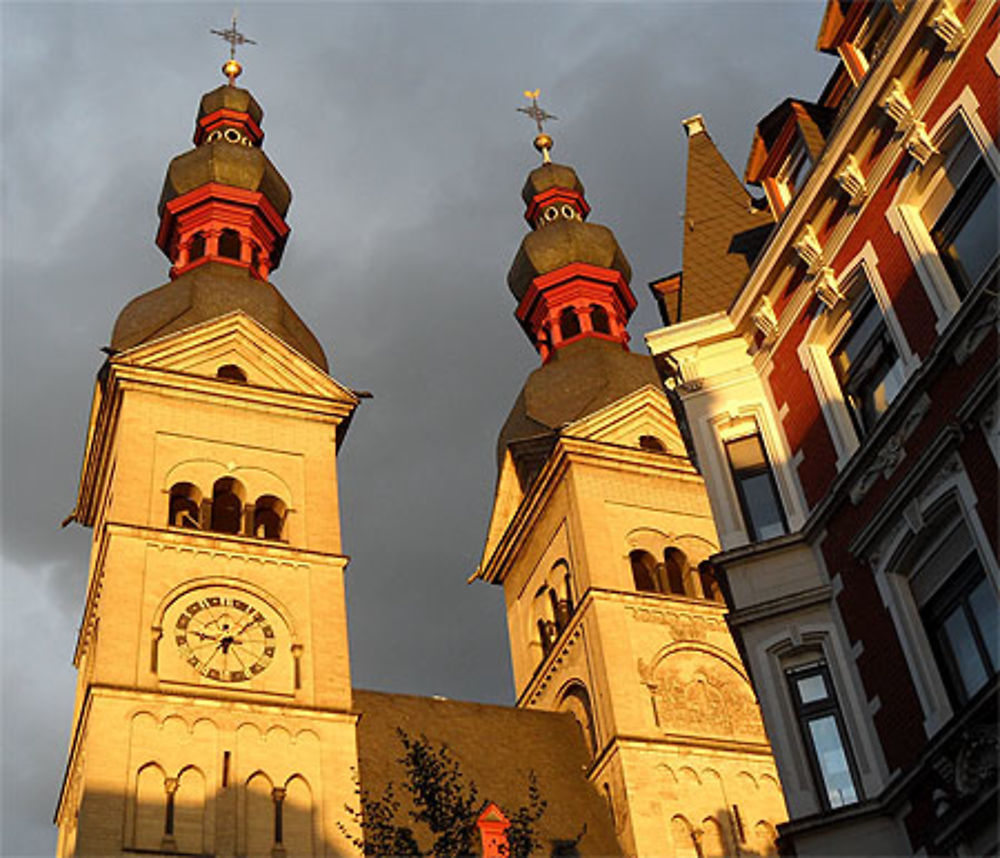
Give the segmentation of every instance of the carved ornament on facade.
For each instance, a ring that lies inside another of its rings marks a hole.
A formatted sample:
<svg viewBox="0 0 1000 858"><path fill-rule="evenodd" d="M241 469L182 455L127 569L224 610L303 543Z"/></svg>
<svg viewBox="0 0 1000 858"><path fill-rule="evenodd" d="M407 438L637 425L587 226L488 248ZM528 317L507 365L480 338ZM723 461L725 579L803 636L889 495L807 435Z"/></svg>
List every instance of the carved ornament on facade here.
<svg viewBox="0 0 1000 858"><path fill-rule="evenodd" d="M813 294L829 309L833 309L839 301L843 300L844 296L839 287L837 278L832 268L824 267L815 274L810 283Z"/></svg>
<svg viewBox="0 0 1000 858"><path fill-rule="evenodd" d="M737 740L761 741L764 735L758 708L746 683L729 667L713 656L693 651L680 651L667 656L654 669L640 661L640 675L650 692L657 723L665 733L681 733Z"/></svg>
<svg viewBox="0 0 1000 858"><path fill-rule="evenodd" d="M904 146L909 154L922 166L938 151L927 131L925 124L921 121L915 121L910 124L905 136Z"/></svg>
<svg viewBox="0 0 1000 858"><path fill-rule="evenodd" d="M998 772L998 728L996 724L977 724L967 728L938 755L931 762L930 766L937 775L943 788L934 789L933 797L935 815L947 826L949 817L961 812L968 800L996 783Z"/></svg>
<svg viewBox="0 0 1000 858"><path fill-rule="evenodd" d="M909 125L913 118L913 109L902 82L897 78L893 78L887 90L880 103L880 107L893 122L898 130Z"/></svg>
<svg viewBox="0 0 1000 858"><path fill-rule="evenodd" d="M674 640L705 641L712 630L711 626L720 625L721 621L714 617L706 616L693 616L679 612L669 611L653 608L628 606L627 610L632 614L634 620L645 623L654 623L667 626Z"/></svg>
<svg viewBox="0 0 1000 858"><path fill-rule="evenodd" d="M695 355L686 355L678 359L677 364L679 375L678 387L685 392L693 392L701 389L703 385L703 381L699 375L697 359Z"/></svg>
<svg viewBox="0 0 1000 858"><path fill-rule="evenodd" d="M765 343L770 342L778 332L778 321L772 305L768 297L763 295L758 304L757 308L752 315L752 320L755 327L762 335Z"/></svg>
<svg viewBox="0 0 1000 858"><path fill-rule="evenodd" d="M809 273L814 274L823 265L823 250L813 227L807 224L793 246L795 251L805 264Z"/></svg>
<svg viewBox="0 0 1000 858"><path fill-rule="evenodd" d="M852 487L850 493L851 501L855 506L859 505L880 477L886 479L892 475L905 456L905 442L912 434L930 408L930 399L925 394L916 402L911 410L903 419L899 429L887 439Z"/></svg>
<svg viewBox="0 0 1000 858"><path fill-rule="evenodd" d="M835 177L839 185L849 199L849 205L854 208L859 207L868 196L868 190L865 178L855 157L850 154L846 157L842 167Z"/></svg>
<svg viewBox="0 0 1000 858"><path fill-rule="evenodd" d="M985 312L976 316L969 331L967 331L955 348L954 355L957 364L961 365L971 356L986 337L990 330L1000 322L1000 298L995 298L988 306Z"/></svg>
<svg viewBox="0 0 1000 858"><path fill-rule="evenodd" d="M963 24L956 14L949 0L942 0L937 11L930 21L930 28L945 43L945 47L948 52L957 51L965 41L967 32Z"/></svg>

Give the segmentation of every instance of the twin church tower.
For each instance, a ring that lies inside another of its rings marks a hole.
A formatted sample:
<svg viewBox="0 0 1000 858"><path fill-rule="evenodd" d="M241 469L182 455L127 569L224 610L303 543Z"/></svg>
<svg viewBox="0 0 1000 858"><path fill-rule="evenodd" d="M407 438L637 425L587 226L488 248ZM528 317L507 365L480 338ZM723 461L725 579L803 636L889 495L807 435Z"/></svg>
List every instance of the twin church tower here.
<svg viewBox="0 0 1000 858"><path fill-rule="evenodd" d="M651 358L629 352L626 324L635 306L628 263L611 230L588 222L590 209L574 169L548 162L549 138L539 138L546 162L531 172L522 192L530 226L508 275L519 322L543 361L525 383L499 436L496 498L477 578L504 588L517 700L512 708L356 690L350 678L336 456L360 397L331 377L319 341L268 279L280 262L288 231L289 188L263 151L262 110L249 92L236 86L231 60L228 83L201 98L192 149L170 162L160 202L157 243L171 262L169 282L134 299L119 314L95 388L74 519L93 530L87 597L74 660L79 674L68 762L57 810L60 858L136 854L268 858L356 855L357 820L345 811L360 789L377 796L400 776L395 728L448 745L487 803L512 812L529 771L535 771L548 808L537 826L547 855L769 855L784 807L753 693L726 628L722 597L706 560L718 547L702 481L689 459ZM482 820L484 855L497 849Z"/></svg>

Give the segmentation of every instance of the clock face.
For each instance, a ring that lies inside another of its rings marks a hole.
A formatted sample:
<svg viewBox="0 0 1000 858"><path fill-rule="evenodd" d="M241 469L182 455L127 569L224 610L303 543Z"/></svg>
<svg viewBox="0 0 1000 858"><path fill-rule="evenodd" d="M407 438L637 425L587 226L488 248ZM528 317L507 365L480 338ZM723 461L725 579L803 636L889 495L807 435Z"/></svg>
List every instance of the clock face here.
<svg viewBox="0 0 1000 858"><path fill-rule="evenodd" d="M275 653L275 633L270 620L258 605L244 595L220 595L212 594L190 602L179 614L175 622L175 642L182 658L203 676L216 681L230 683L245 682L264 671L272 661Z"/></svg>

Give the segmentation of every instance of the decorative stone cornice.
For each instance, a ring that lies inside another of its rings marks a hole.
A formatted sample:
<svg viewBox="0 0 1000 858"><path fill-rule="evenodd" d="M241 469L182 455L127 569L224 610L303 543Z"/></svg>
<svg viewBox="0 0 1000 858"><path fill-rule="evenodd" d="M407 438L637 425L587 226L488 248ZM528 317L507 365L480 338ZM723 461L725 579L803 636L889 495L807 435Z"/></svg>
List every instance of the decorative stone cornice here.
<svg viewBox="0 0 1000 858"><path fill-rule="evenodd" d="M893 122L898 129L908 125L913 119L913 107L905 92L905 88L899 78L893 78L890 82L887 89L880 102L880 107Z"/></svg>
<svg viewBox="0 0 1000 858"><path fill-rule="evenodd" d="M925 124L921 121L915 119L910 125L905 136L904 145L908 153L922 166L938 151L927 131Z"/></svg>
<svg viewBox="0 0 1000 858"><path fill-rule="evenodd" d="M814 274L823 264L823 250L815 231L811 224L806 224L793 247L800 258L805 263L810 274Z"/></svg>
<svg viewBox="0 0 1000 858"><path fill-rule="evenodd" d="M966 28L956 14L949 0L942 0L937 11L929 23L931 30L945 43L945 47L948 52L956 52L964 42L967 36Z"/></svg>
<svg viewBox="0 0 1000 858"><path fill-rule="evenodd" d="M852 154L848 154L844 160L843 166L836 176L836 180L849 199L849 205L855 208L859 207L868 196L868 190L865 178L856 159Z"/></svg>
<svg viewBox="0 0 1000 858"><path fill-rule="evenodd" d="M762 296L757 308L752 315L753 322L757 330L763 335L765 343L769 343L777 333L778 327L778 321L775 312L771 303L767 296Z"/></svg>
<svg viewBox="0 0 1000 858"><path fill-rule="evenodd" d="M836 275L831 267L827 266L818 270L809 283L814 295L829 309L833 309L839 301L843 300L844 296L840 289Z"/></svg>

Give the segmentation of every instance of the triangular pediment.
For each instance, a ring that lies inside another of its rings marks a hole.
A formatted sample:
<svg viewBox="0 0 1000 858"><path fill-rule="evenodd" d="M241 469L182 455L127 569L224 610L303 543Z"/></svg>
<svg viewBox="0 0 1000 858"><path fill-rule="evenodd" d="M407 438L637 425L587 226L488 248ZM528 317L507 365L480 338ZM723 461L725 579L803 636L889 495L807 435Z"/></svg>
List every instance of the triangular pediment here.
<svg viewBox="0 0 1000 858"><path fill-rule="evenodd" d="M247 384L294 393L357 401L356 395L348 388L334 380L311 361L242 311L236 311L209 321L143 344L115 355L114 363L147 367L216 379L221 367L238 367L245 376Z"/></svg>
<svg viewBox="0 0 1000 858"><path fill-rule="evenodd" d="M634 448L640 445L640 438L651 437L661 442L667 453L684 456L686 451L672 408L663 390L652 385L646 385L597 411L562 427L560 434L565 437L570 437Z"/></svg>

